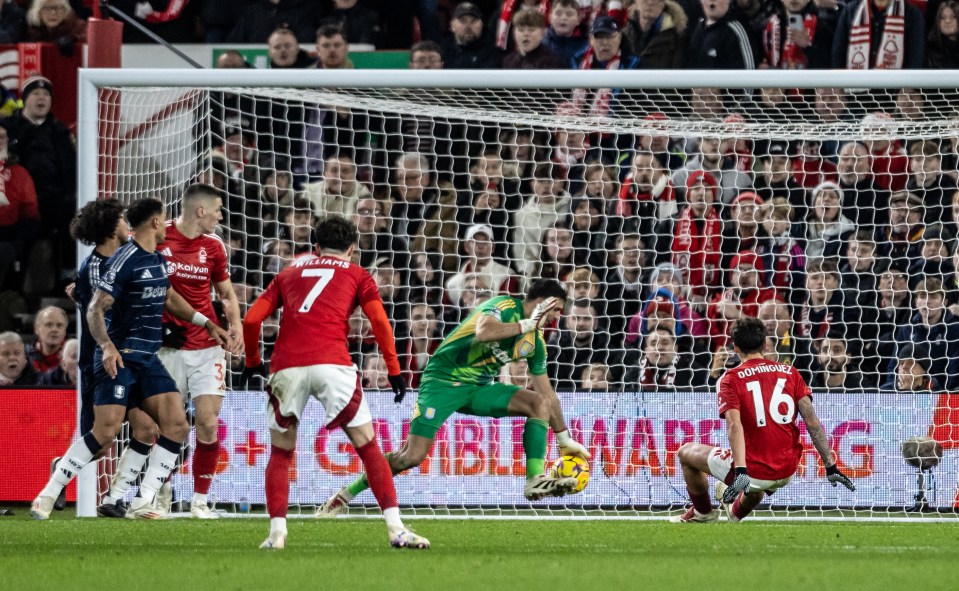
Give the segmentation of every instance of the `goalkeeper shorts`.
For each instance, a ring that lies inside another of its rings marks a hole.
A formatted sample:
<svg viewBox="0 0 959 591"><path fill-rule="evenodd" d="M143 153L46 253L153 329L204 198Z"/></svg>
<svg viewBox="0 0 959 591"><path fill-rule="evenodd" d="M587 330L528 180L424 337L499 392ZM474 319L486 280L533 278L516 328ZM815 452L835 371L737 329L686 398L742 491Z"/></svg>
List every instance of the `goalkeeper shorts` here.
<svg viewBox="0 0 959 591"><path fill-rule="evenodd" d="M410 428L410 433L416 435L433 439L439 429L454 412L471 415L497 418L507 416L507 408L514 395L522 388L518 386L499 383L480 385L453 383L424 377L421 382Z"/></svg>

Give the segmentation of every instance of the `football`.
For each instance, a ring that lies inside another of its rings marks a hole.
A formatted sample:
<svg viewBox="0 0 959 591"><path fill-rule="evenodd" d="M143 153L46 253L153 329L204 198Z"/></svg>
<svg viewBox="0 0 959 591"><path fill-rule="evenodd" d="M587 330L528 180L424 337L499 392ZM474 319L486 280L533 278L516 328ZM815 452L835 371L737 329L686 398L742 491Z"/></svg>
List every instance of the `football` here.
<svg viewBox="0 0 959 591"><path fill-rule="evenodd" d="M907 463L922 470L927 470L938 465L943 455L943 450L942 445L930 437L924 436L912 437L903 442L901 446L903 456Z"/></svg>
<svg viewBox="0 0 959 591"><path fill-rule="evenodd" d="M577 479L577 484L571 493L578 493L585 489L589 480L589 475L590 471L588 462L582 458L570 455L564 455L553 462L551 469L551 476L555 478L567 478L569 477Z"/></svg>

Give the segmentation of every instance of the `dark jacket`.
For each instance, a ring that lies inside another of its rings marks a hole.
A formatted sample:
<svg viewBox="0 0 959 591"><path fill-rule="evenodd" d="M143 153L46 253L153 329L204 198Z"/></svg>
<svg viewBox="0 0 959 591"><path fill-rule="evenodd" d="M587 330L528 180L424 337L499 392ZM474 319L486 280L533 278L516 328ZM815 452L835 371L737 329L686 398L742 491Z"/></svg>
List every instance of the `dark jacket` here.
<svg viewBox="0 0 959 591"><path fill-rule="evenodd" d="M4 387L11 388L29 386L33 386L38 383L39 375L29 362L28 362L20 375L12 384L5 386L0 386L0 388Z"/></svg>
<svg viewBox="0 0 959 591"><path fill-rule="evenodd" d="M575 391L579 389L583 370L593 363L606 365L610 367L614 375L614 382L619 374L619 353L610 348L610 336L601 326L594 334L590 346L580 347L574 344L571 332L565 329L554 333L547 347L548 371L550 378L554 380L557 391Z"/></svg>
<svg viewBox="0 0 959 591"><path fill-rule="evenodd" d="M905 1L904 20L904 48L902 48L903 60L902 69L920 69L925 63L924 53L925 45L925 27L922 13L909 3ZM832 68L846 69L849 40L852 23L859 6L858 2L853 1L846 5L838 21L832 49ZM871 16L871 36L869 68L875 67L875 59L878 52L885 22L885 10L879 11L873 10ZM860 0L866 2L871 0Z"/></svg>
<svg viewBox="0 0 959 591"><path fill-rule="evenodd" d="M567 37L563 37L556 34L551 26L547 31L543 41L543 45L547 46L566 61L570 61L578 54L584 51L588 45L588 39L584 36L575 35Z"/></svg>
<svg viewBox="0 0 959 591"><path fill-rule="evenodd" d="M502 54L501 50L482 37L467 45L459 45L451 34L442 47L444 69L497 69L501 67L502 59Z"/></svg>
<svg viewBox="0 0 959 591"><path fill-rule="evenodd" d="M37 385L46 386L61 386L75 388L76 384L70 383L65 372L61 366L58 366L41 374L40 375L36 383Z"/></svg>
<svg viewBox="0 0 959 591"><path fill-rule="evenodd" d="M944 221L951 217L952 198L957 189L957 182L951 175L941 174L927 187L920 186L911 178L907 184L906 190L920 197L925 208L925 220L927 224Z"/></svg>
<svg viewBox="0 0 959 591"><path fill-rule="evenodd" d="M959 41L955 41L939 36L930 35L929 39L926 46L926 67L933 69L955 69L959 68Z"/></svg>
<svg viewBox="0 0 959 591"><path fill-rule="evenodd" d="M902 326L897 330L895 340L899 350L910 343L927 347L929 352L929 375L942 387L952 392L959 384L959 369L959 320L946 310L938 323L928 328L922 321L918 313L913 316L909 324ZM886 383L895 383L898 360L898 355L889 360Z"/></svg>
<svg viewBox="0 0 959 591"><path fill-rule="evenodd" d="M25 11L16 4L8 1L4 1L0 3L0 44L14 44L24 41L26 37L26 30Z"/></svg>
<svg viewBox="0 0 959 591"><path fill-rule="evenodd" d="M352 43L370 44L377 48L383 47L384 43L383 31L380 25L380 15L375 11L360 4L346 10L334 9L329 16L321 20L320 25L334 24L345 30L347 42Z"/></svg>
<svg viewBox="0 0 959 591"><path fill-rule="evenodd" d="M648 32L643 32L638 22L638 17L629 19L623 34L624 40L631 47L631 53L639 58L639 69L675 69L682 68L686 59L686 35L688 27L688 18L680 6L672 0L667 0L663 12Z"/></svg>
<svg viewBox="0 0 959 591"><path fill-rule="evenodd" d="M237 43L266 43L271 33L280 26L285 26L291 29L301 43L315 43L319 4L313 0L280 0L279 4L274 4L269 0L263 0L245 9L226 41Z"/></svg>
<svg viewBox="0 0 959 591"><path fill-rule="evenodd" d="M686 66L691 69L755 69L756 63L754 50L755 44L745 25L733 16L729 14L711 25L707 25L704 19L700 19L690 37Z"/></svg>
<svg viewBox="0 0 959 591"><path fill-rule="evenodd" d="M695 361L692 353L679 353L673 368L661 368L653 366L642 368L642 353L638 350L630 350L626 355L624 362L625 372L623 380L624 391L667 392L682 391L707 387L707 370ZM648 374L645 385L642 373Z"/></svg>
<svg viewBox="0 0 959 591"><path fill-rule="evenodd" d="M507 54L502 63L502 69L568 69L570 64L542 43L535 49L524 56L519 53L516 49Z"/></svg>

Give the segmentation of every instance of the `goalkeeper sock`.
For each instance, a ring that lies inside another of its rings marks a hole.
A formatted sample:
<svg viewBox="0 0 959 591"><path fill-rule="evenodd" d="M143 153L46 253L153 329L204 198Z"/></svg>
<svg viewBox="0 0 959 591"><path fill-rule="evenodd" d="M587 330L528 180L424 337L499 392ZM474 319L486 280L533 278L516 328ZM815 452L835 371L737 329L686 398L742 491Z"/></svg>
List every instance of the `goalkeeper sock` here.
<svg viewBox="0 0 959 591"><path fill-rule="evenodd" d="M103 504L115 504L118 500L123 499L128 491L136 482L146 462L151 450L151 445L131 438L130 443L120 456L117 467L116 473L112 481L108 495L103 500Z"/></svg>
<svg viewBox="0 0 959 591"><path fill-rule="evenodd" d="M350 484L343 490L338 493L348 501L350 501L361 493L370 488L369 480L366 473L364 473L357 479ZM389 461L393 454L393 452L388 452L382 455ZM391 472L395 477L399 472L390 465Z"/></svg>
<svg viewBox="0 0 959 591"><path fill-rule="evenodd" d="M56 469L51 476L48 482L38 496L50 497L55 499L60 493L73 479L80 470L88 464L102 447L92 433L86 434L71 445L65 454L57 464Z"/></svg>
<svg viewBox="0 0 959 591"><path fill-rule="evenodd" d="M181 443L172 440L164 436L160 435L149 456L149 464L140 487L139 496L153 504L158 490L166 481L176 466L181 447Z"/></svg>
<svg viewBox="0 0 959 591"><path fill-rule="evenodd" d="M205 443L198 440L196 446L193 457L193 469L194 495L193 500L203 504L207 501L206 497L208 493L215 475L219 457L220 448L220 444L218 440L211 443Z"/></svg>
<svg viewBox="0 0 959 591"><path fill-rule="evenodd" d="M545 459L547 448L547 441L549 425L545 419L527 418L523 434L523 446L526 458L526 478L531 479L544 473L545 467Z"/></svg>
<svg viewBox="0 0 959 591"><path fill-rule="evenodd" d="M294 451L281 448L274 445L271 448L271 454L265 471L265 481L267 508L272 524L275 518L283 518L283 528L285 531L285 519L287 514L289 491L289 467Z"/></svg>
<svg viewBox="0 0 959 591"><path fill-rule="evenodd" d="M687 486L687 490L690 499L696 511L703 515L712 512L712 502L708 493L709 492L701 493L694 493Z"/></svg>
<svg viewBox="0 0 959 591"><path fill-rule="evenodd" d="M388 528L392 529L403 526L399 516L398 505L393 478L389 463L381 451L375 438L356 450L364 465L371 489L387 521Z"/></svg>

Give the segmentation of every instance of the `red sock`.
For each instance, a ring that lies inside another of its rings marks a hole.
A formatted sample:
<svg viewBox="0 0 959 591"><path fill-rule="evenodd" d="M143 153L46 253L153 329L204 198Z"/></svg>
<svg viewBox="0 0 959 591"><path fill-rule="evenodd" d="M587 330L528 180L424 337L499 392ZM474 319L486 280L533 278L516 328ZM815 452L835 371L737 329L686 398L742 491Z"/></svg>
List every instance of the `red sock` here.
<svg viewBox="0 0 959 591"><path fill-rule="evenodd" d="M710 497L708 493L695 494L687 488L690 499L695 509L701 514L709 514L712 510L712 506Z"/></svg>
<svg viewBox="0 0 959 591"><path fill-rule="evenodd" d="M399 506L398 505L392 472L389 463L379 448L377 441L374 439L356 450L362 461L366 470L368 482L381 510Z"/></svg>
<svg viewBox="0 0 959 591"><path fill-rule="evenodd" d="M291 450L287 450L271 445L271 454L266 468L265 479L266 494L268 513L271 518L287 516L289 489L289 465L294 452Z"/></svg>
<svg viewBox="0 0 959 591"><path fill-rule="evenodd" d="M218 461L220 446L219 441L215 441L211 443L205 443L197 441L196 447L193 458L193 470L194 492L202 494L207 494L211 486L215 473Z"/></svg>
<svg viewBox="0 0 959 591"><path fill-rule="evenodd" d="M732 514L737 518L741 520L745 518L751 511L743 508L741 502L743 495L741 494L734 502L731 508Z"/></svg>

